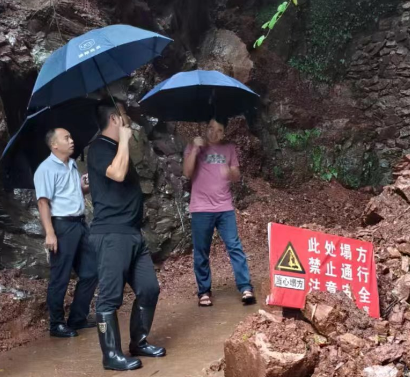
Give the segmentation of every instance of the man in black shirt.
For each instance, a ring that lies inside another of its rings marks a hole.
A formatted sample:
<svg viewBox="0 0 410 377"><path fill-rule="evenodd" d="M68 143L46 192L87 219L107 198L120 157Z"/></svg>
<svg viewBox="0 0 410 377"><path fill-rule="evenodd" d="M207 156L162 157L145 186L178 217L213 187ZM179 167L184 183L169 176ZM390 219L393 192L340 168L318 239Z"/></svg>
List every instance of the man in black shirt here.
<svg viewBox="0 0 410 377"><path fill-rule="evenodd" d="M98 108L100 125L102 133L90 146L88 154L88 169L90 190L94 208L94 217L90 230L90 241L97 253L99 285L99 296L97 302L97 318L100 343L103 355L103 365L105 369L122 370L138 369L142 365L139 359L127 357L122 353L119 328L116 311L122 305L125 282L131 286L136 296L133 306L130 322L130 331L131 337L130 350L131 356L147 356L154 357L165 356L165 348L150 345L147 340L153 320L159 293L159 286L150 253L144 242L140 229L143 215L143 196L136 171L129 156L129 141L132 136L129 118L126 114L124 104L116 100L119 113L112 102L103 102Z"/></svg>

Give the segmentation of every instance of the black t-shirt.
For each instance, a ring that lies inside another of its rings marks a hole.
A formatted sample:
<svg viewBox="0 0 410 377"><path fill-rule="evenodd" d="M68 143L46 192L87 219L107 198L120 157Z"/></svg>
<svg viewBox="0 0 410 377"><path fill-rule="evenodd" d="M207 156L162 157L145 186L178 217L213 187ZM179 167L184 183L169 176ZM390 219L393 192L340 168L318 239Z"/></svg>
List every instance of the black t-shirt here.
<svg viewBox="0 0 410 377"><path fill-rule="evenodd" d="M118 143L110 138L100 135L90 146L87 159L90 190L94 209L94 217L90 229L91 233L124 233L128 234L137 232L141 226L143 215L143 195L140 187L138 175L130 159L129 169L124 181L119 183L105 176L107 169L111 164L117 153L118 147Z"/></svg>

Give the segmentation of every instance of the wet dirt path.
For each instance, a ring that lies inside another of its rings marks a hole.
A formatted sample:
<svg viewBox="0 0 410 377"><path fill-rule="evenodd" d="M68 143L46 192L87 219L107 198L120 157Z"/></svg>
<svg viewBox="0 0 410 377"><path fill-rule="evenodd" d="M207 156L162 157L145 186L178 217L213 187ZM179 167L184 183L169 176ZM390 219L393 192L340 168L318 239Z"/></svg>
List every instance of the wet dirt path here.
<svg viewBox="0 0 410 377"><path fill-rule="evenodd" d="M153 343L162 345L167 348L167 357L159 359L142 358L143 368L133 372L122 372L104 371L101 364L101 354L98 341L97 331L93 329L82 330L79 337L68 339L61 339L51 338L47 336L24 347L10 351L0 355L0 377L12 376L25 377L93 377L102 376L112 377L116 376L163 377L196 377L201 375L203 369L223 356L223 344L225 340L232 332L238 323L248 315L258 310L258 305L248 306L243 306L240 301L240 296L232 287L214 291L214 306L210 308L199 308L195 297L187 301L177 302L167 299L160 301L150 339ZM120 318L123 351L127 351L129 338L128 329L129 314L122 314Z"/></svg>

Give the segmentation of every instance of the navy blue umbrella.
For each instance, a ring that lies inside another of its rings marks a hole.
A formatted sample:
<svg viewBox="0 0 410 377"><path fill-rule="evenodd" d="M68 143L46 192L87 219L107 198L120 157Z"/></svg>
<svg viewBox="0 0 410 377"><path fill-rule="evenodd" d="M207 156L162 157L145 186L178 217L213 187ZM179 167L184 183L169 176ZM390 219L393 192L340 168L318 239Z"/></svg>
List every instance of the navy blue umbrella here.
<svg viewBox="0 0 410 377"><path fill-rule="evenodd" d="M45 108L27 118L16 134L11 139L7 145L1 158L2 167L3 183L6 189L22 188L29 189L34 188L33 181L34 174L39 164L51 153L45 142L45 136L48 130L52 128L66 128L71 134L75 143L75 150L72 157L77 158L99 130L97 119L97 109L98 101L93 99L86 99L85 98L72 100L52 108Z"/></svg>
<svg viewBox="0 0 410 377"><path fill-rule="evenodd" d="M196 71L183 72L176 74L169 79L159 84L147 94L144 97L140 102L142 112L148 115L153 116L165 121L180 121L197 122L208 121L212 116L229 117L240 115L250 116L254 114L259 97L257 94L237 80L221 73L217 71L212 71L194 70Z"/></svg>
<svg viewBox="0 0 410 377"><path fill-rule="evenodd" d="M172 40L159 34L126 25L114 25L93 30L71 40L65 45L54 52L45 62L38 76L29 104L31 110L55 105L74 98L83 96L105 86L114 81L129 75L138 68L160 55L163 50Z"/></svg>

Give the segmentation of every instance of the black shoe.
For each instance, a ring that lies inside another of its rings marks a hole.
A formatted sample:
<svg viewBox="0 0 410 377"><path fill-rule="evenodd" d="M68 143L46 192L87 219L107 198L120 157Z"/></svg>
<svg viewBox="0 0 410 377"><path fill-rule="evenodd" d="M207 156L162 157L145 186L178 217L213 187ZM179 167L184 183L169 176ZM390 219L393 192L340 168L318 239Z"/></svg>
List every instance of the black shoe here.
<svg viewBox="0 0 410 377"><path fill-rule="evenodd" d="M135 300L134 302L130 322L130 328L131 340L129 348L131 355L135 356L158 357L162 357L166 355L166 348L151 345L146 341L151 328L155 311L155 307L151 308L140 307Z"/></svg>
<svg viewBox="0 0 410 377"><path fill-rule="evenodd" d="M78 333L73 329L64 324L59 324L58 326L52 329L50 329L50 336L63 338L67 338L74 337L78 336Z"/></svg>
<svg viewBox="0 0 410 377"><path fill-rule="evenodd" d="M103 355L103 365L104 369L115 370L119 371L132 370L139 368L142 366L141 360L124 356L121 347L121 341L117 315L115 311L114 312L102 313L97 313L97 319L99 339L101 348Z"/></svg>

